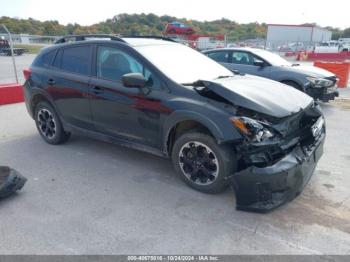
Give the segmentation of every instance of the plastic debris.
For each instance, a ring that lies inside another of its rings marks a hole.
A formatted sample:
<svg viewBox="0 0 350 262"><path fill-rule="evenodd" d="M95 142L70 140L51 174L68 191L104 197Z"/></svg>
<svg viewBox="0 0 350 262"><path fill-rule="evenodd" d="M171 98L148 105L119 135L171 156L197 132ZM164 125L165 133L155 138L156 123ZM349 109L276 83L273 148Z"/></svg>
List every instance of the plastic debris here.
<svg viewBox="0 0 350 262"><path fill-rule="evenodd" d="M18 172L15 170L7 166L0 166L0 199L7 197L11 195L17 191L23 188L24 184L26 183L27 179Z"/></svg>

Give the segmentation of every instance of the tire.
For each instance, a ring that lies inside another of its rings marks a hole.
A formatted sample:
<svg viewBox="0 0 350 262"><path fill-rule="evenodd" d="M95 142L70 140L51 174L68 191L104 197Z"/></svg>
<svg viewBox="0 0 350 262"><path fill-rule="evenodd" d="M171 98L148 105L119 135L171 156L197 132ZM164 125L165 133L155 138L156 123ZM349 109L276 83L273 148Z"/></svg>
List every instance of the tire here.
<svg viewBox="0 0 350 262"><path fill-rule="evenodd" d="M222 145L218 145L214 139L209 135L205 133L196 131L190 131L182 135L175 141L172 152L172 160L174 168L177 173L184 182L194 189L204 193L208 193L215 194L224 191L228 185L226 177L234 172L237 162L232 148ZM206 161L203 165L203 155L207 155L210 161ZM192 154L190 159L187 154ZM197 150L192 151L193 147ZM196 155L191 153L196 152ZM208 154L209 150L212 152ZM192 157L195 155L199 157ZM198 169L195 172L194 169Z"/></svg>
<svg viewBox="0 0 350 262"><path fill-rule="evenodd" d="M291 86L300 91L304 92L303 88L297 83L296 82L287 80L288 81L283 81L281 82L287 85Z"/></svg>
<svg viewBox="0 0 350 262"><path fill-rule="evenodd" d="M64 130L62 124L57 114L54 109L49 103L45 102L39 102L35 108L35 112L34 117L37 129L42 138L48 143L54 145L62 144L68 140L71 134L65 131Z"/></svg>

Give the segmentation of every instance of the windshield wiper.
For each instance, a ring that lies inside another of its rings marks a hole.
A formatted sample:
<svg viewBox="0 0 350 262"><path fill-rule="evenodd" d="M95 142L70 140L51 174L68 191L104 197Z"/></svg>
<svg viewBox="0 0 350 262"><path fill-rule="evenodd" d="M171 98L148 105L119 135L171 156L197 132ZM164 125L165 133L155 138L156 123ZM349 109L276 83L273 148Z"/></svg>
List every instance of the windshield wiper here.
<svg viewBox="0 0 350 262"><path fill-rule="evenodd" d="M233 73L235 74L233 75L245 75L245 73L243 73L236 69L228 69Z"/></svg>
<svg viewBox="0 0 350 262"><path fill-rule="evenodd" d="M215 79L222 79L231 77L235 77L232 75L221 75L223 76L219 76Z"/></svg>
<svg viewBox="0 0 350 262"><path fill-rule="evenodd" d="M181 83L181 85L186 86L191 86L198 87L205 86L205 85L204 81L208 81L206 80L198 80L193 82L187 83ZM227 78L234 77L234 75L221 75L223 76L219 76L213 80L218 79L222 79Z"/></svg>
<svg viewBox="0 0 350 262"><path fill-rule="evenodd" d="M206 85L202 82L204 81L198 80L196 81L195 81L191 83L181 83L181 85L186 86L193 86L195 87L204 86Z"/></svg>

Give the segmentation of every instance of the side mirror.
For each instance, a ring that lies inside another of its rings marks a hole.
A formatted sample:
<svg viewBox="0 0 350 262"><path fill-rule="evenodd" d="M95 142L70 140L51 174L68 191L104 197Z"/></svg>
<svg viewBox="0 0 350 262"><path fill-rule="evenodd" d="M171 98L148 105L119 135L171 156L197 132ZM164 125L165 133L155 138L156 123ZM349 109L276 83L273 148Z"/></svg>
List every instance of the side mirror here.
<svg viewBox="0 0 350 262"><path fill-rule="evenodd" d="M260 60L256 60L258 61L254 61L253 65L254 63L254 66L262 67L265 67L265 62Z"/></svg>
<svg viewBox="0 0 350 262"><path fill-rule="evenodd" d="M144 76L140 73L127 73L129 74L124 74L122 77L122 82L125 87L134 88L142 88L146 86L146 83L147 81Z"/></svg>

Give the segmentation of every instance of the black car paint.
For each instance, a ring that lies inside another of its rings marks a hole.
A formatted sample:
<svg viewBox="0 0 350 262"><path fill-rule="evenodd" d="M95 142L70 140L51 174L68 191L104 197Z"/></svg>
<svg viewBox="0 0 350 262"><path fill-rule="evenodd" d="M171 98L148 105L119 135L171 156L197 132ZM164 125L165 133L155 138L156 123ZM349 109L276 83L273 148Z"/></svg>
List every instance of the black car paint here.
<svg viewBox="0 0 350 262"><path fill-rule="evenodd" d="M30 102L35 95L39 94L45 97L54 107L61 117L64 125L67 129L87 129L84 133L111 130L105 136L114 136L110 121L101 124L98 119L104 118L106 114L110 117L115 117L111 112L108 104L115 102L114 106L121 108L120 118L113 120L118 121L126 120L125 130L133 130L135 122L140 127L136 129L158 134L152 136L156 141L150 142L140 141L137 135L117 135L118 139L124 139L130 142L154 147L158 155L168 156L168 151L166 145L170 131L180 122L188 120L196 121L208 128L219 143L237 140L242 137L228 120L230 113L223 104L220 111L216 106L211 105L210 100L201 96L194 90L183 86L169 79L131 47L124 43L116 42L89 41L88 43L71 43L50 47L42 51L41 55L59 48L75 45L106 45L118 48L129 53L158 75L163 83L163 90L151 90L147 95L143 89L122 87L118 82L96 78L96 72L92 71L90 76L74 75L73 79L67 79L73 74L51 67L46 69L38 68L34 65L31 66L32 72L30 80L25 83L25 96L29 112L33 117L33 109ZM91 113L91 118L81 114L70 117L76 107L80 107L79 112ZM97 107L94 113L93 105L101 101L104 105L102 109ZM50 78L56 83L52 86L47 83ZM90 118L94 126L86 125ZM95 86L100 88L102 92L96 92ZM92 68L96 67L93 57ZM95 46L92 57L96 56ZM206 112L201 112L205 106ZM89 83L85 85L88 77ZM124 117L127 113L128 119Z"/></svg>
<svg viewBox="0 0 350 262"><path fill-rule="evenodd" d="M236 204L238 210L265 212L278 207L298 196L310 179L313 173L317 163L323 152L324 138L326 134L322 134L315 143L307 151L304 147L298 146L289 154L271 166L262 168L254 166L249 167L236 173L230 177L236 192Z"/></svg>
<svg viewBox="0 0 350 262"><path fill-rule="evenodd" d="M92 46L90 75L86 76L78 75L60 70L51 66L45 69L35 66L35 62L31 67L32 73L30 78L24 83L24 90L26 105L29 113L33 117L35 101L42 98L49 101L59 115L65 130L76 132L102 140L116 143L165 157L169 157L171 147L170 143L172 131L180 123L184 121L195 121L208 129L219 144L227 143L232 145L232 149L238 151L242 149L247 151L253 157L256 152L249 149L243 137L228 119L233 115L239 115L242 110L254 113L254 108L249 100L245 100L238 106L226 99L225 94L216 90L221 89L220 84L212 82L205 83L212 93L204 95L197 88L185 87L169 79L146 59L127 44L121 42L105 41L86 41L86 43L72 43L56 45L43 50L39 56L49 52L54 52L67 46L82 45L88 45ZM144 65L157 75L163 85L162 90L154 90L147 88L125 88L118 82L96 78L96 45L107 45L121 49L138 59ZM240 195L245 195L246 189L239 186L243 172L250 172L246 170L242 170L235 176L227 178L235 185L238 208L243 209ZM258 209L267 211L275 207L270 205L260 205ZM257 181L265 178L251 171ZM249 199L259 200L256 194ZM276 121L276 117L271 117Z"/></svg>

